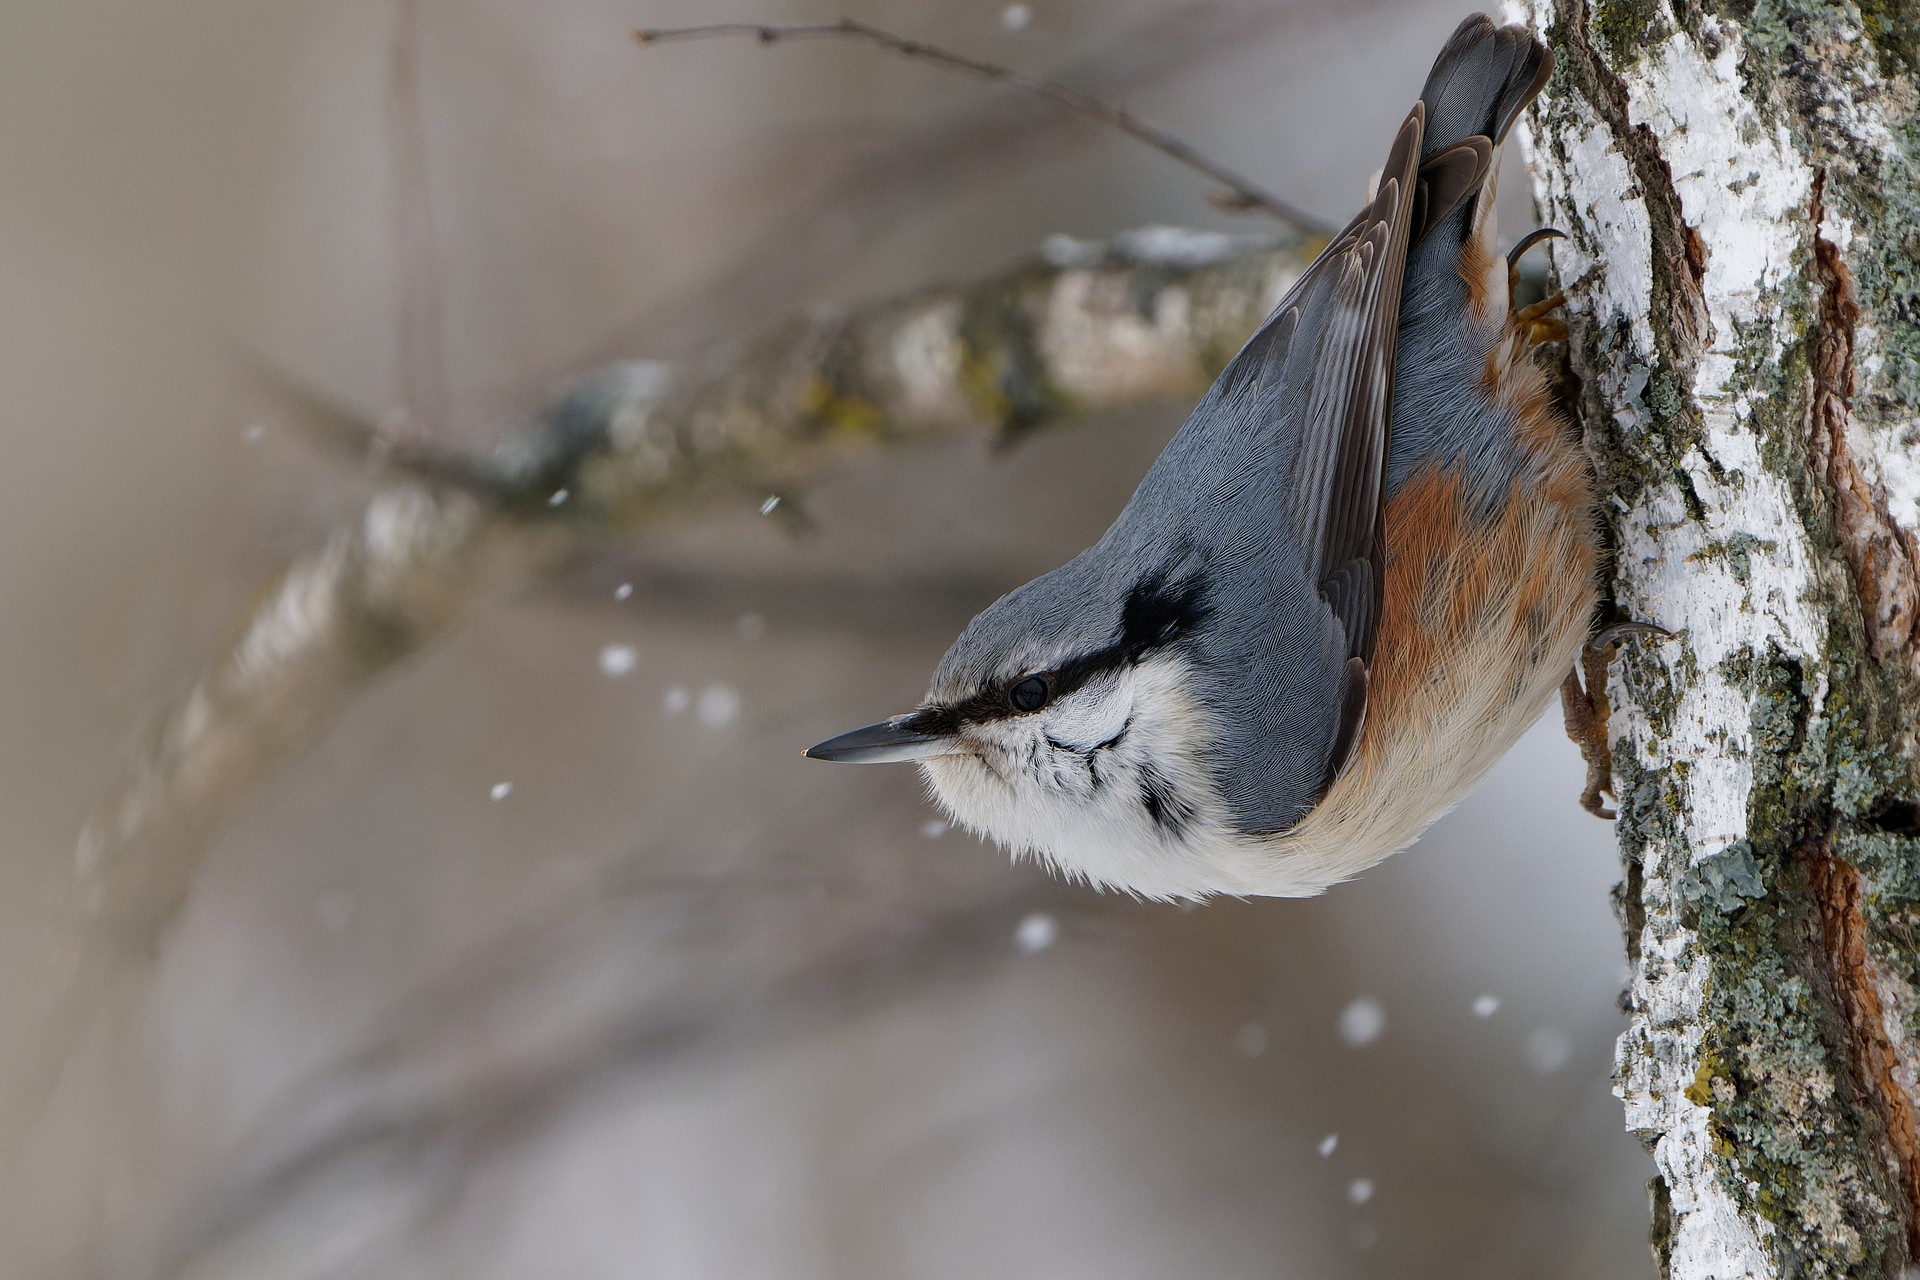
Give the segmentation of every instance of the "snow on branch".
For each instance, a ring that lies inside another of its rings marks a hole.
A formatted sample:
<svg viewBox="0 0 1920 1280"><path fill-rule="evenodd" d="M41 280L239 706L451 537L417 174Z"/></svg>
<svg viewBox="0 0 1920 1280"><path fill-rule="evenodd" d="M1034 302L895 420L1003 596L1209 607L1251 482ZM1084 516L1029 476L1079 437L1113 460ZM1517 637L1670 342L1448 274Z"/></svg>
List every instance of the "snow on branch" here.
<svg viewBox="0 0 1920 1280"><path fill-rule="evenodd" d="M1306 265L1302 241L1148 227L1101 244L1056 235L1037 258L976 284L931 289L843 312L804 314L677 366L622 361L584 375L486 457L456 456L379 440L335 416L331 429L385 458L397 484L289 570L239 629L236 640L168 707L82 833L76 859L86 907L132 937L149 938L181 901L201 854L234 801L316 737L370 683L445 634L476 600L562 563L583 541L715 502L758 502L800 488L837 454L911 441L969 435L1002 446L1066 420L1147 401L1195 398Z"/></svg>

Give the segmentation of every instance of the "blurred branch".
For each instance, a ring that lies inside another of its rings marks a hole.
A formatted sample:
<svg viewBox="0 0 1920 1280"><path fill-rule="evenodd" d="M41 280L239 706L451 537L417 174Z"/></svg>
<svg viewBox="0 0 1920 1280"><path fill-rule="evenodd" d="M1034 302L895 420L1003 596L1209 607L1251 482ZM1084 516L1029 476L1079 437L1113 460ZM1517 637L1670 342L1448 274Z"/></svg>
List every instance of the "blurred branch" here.
<svg viewBox="0 0 1920 1280"><path fill-rule="evenodd" d="M748 331L763 317L787 312L796 297L831 295L839 281L890 234L1006 179L1008 173L1065 162L1079 149L1077 120L1022 95L987 95L965 110L866 153L722 269L692 283L582 351L574 368L591 367L641 350L680 357L716 339ZM1320 6L1278 7L1260 0L1185 0L1143 21L1114 25L1100 50L1075 60L1062 72L1090 93L1113 101L1151 95L1211 73L1226 52L1326 37L1324 26L1383 10L1387 0L1354 0L1337 14ZM511 403L534 406L569 368L529 374L515 381Z"/></svg>
<svg viewBox="0 0 1920 1280"><path fill-rule="evenodd" d="M470 600L540 562L554 543L502 525L473 495L406 486L375 496L358 522L335 533L319 550L294 565L261 601L225 653L167 708L112 795L98 807L80 837L75 859L85 906L143 944L183 898L201 850L234 802L279 761L301 750L364 683L445 630Z"/></svg>
<svg viewBox="0 0 1920 1280"><path fill-rule="evenodd" d="M330 1223L328 1256L379 1272L378 1259L463 1200L467 1181L535 1142L599 1091L708 1056L776 1045L1012 959L1014 927L1024 912L1067 891L1007 881L988 897L855 915L822 929L811 895L769 895L758 877L751 886L725 879L675 888L650 881L613 900L594 893L556 917L531 922L514 945L490 945L489 954L399 1007L367 1046L315 1077L273 1114L255 1142L241 1146L156 1250L149 1275L175 1277L223 1274L237 1256L254 1275L310 1275L313 1221ZM659 977L651 953L679 957ZM583 988L613 1001L582 1001Z"/></svg>
<svg viewBox="0 0 1920 1280"><path fill-rule="evenodd" d="M754 501L800 487L837 453L970 433L1004 445L1023 433L1101 410L1197 395L1304 267L1300 244L1158 228L1099 244L1054 237L1042 258L971 286L935 288L851 312L804 315L675 367L624 361L587 374L490 455L470 458L403 442L383 450L386 462L413 482L374 499L361 519L291 568L245 623L236 642L174 703L83 831L77 855L87 906L138 941L149 940L180 902L203 850L234 801L308 743L369 683L447 631L475 599L562 563L585 539L720 500ZM375 431L308 398L304 411L334 439L358 449L379 447Z"/></svg>
<svg viewBox="0 0 1920 1280"><path fill-rule="evenodd" d="M737 22L636 30L633 38L643 45L720 37L751 36L766 45L790 39L837 37L864 40L911 59L926 61L1016 89L1053 102L1073 115L1117 130L1221 184L1227 190L1209 195L1210 203L1226 211L1265 210L1302 236L1330 236L1333 228L1202 153L1174 135L1143 122L1129 112L1052 81L1035 78L849 18L826 24L762 24Z"/></svg>

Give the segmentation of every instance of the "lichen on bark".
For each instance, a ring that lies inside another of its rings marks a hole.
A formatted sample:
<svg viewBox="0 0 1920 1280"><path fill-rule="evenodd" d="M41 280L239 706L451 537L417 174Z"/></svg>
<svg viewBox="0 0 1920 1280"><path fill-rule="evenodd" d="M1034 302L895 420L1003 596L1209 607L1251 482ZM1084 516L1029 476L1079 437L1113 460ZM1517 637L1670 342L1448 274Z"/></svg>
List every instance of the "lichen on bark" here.
<svg viewBox="0 0 1920 1280"><path fill-rule="evenodd" d="M1898 1276L1914 1257L1920 1170L1915 1134L1920 957L1911 932L1920 898L1913 749L1920 723L1914 636L1919 317L1912 266L1920 210L1911 46L1901 21L1846 5L1797 0L1674 5L1656 0L1538 0L1531 15L1558 53L1557 73L1526 128L1544 215L1570 233L1555 261L1571 299L1568 386L1595 464L1615 556L1606 590L1620 608L1675 632L1618 663L1611 691L1625 879L1619 897L1631 969L1617 1079L1629 1121L1656 1159L1654 1249L1669 1277Z"/></svg>

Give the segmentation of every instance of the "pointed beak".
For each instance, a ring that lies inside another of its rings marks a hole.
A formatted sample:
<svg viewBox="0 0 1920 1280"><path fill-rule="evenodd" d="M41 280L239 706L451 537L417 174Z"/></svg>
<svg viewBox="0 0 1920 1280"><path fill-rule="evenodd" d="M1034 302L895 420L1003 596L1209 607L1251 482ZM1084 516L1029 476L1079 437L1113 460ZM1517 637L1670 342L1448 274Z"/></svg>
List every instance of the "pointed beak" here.
<svg viewBox="0 0 1920 1280"><path fill-rule="evenodd" d="M865 764L903 762L963 753L967 750L955 737L925 733L909 727L915 716L908 714L844 733L807 749L803 754L809 758L833 762Z"/></svg>

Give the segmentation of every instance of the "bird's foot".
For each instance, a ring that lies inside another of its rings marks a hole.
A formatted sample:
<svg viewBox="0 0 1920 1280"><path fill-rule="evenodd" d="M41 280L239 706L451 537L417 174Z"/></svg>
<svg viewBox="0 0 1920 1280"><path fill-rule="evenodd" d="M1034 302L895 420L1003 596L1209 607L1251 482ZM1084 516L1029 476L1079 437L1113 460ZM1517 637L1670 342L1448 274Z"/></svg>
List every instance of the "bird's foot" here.
<svg viewBox="0 0 1920 1280"><path fill-rule="evenodd" d="M1555 228L1540 228L1530 233L1515 244L1508 254L1509 312L1514 329L1523 335L1527 349L1551 342L1564 341L1567 337L1567 327L1563 318L1550 314L1565 305L1567 299L1562 291L1529 306L1516 308L1513 300L1520 284L1519 264L1526 253L1536 245L1552 239L1566 238L1565 233Z"/></svg>
<svg viewBox="0 0 1920 1280"><path fill-rule="evenodd" d="M1652 623L1629 621L1606 627L1594 635L1582 652L1578 665L1567 675L1560 688L1563 715L1567 736L1579 747L1588 772L1580 800L1583 810L1608 821L1618 816L1602 802L1602 795L1612 795L1612 763L1608 727L1610 708L1606 693L1608 666L1614 648L1624 639L1650 635L1668 638L1672 633Z"/></svg>
<svg viewBox="0 0 1920 1280"><path fill-rule="evenodd" d="M1551 313L1565 306L1566 298L1565 292L1556 292L1548 297L1512 313L1512 326L1522 334L1528 350L1546 343L1566 341L1568 335L1568 327L1563 317Z"/></svg>
<svg viewBox="0 0 1920 1280"><path fill-rule="evenodd" d="M1604 679L1597 686L1590 674L1583 688L1581 668L1577 666L1570 671L1559 688L1566 734L1579 748L1587 770L1586 781L1579 800L1582 808L1597 817L1610 820L1617 816L1602 800L1602 794L1611 794L1612 759L1607 734L1608 711L1604 691Z"/></svg>
<svg viewBox="0 0 1920 1280"><path fill-rule="evenodd" d="M1643 636L1654 636L1664 639L1672 638L1673 633L1656 624L1634 620L1626 620L1606 627L1595 633L1588 643L1588 649L1606 651L1628 639Z"/></svg>

